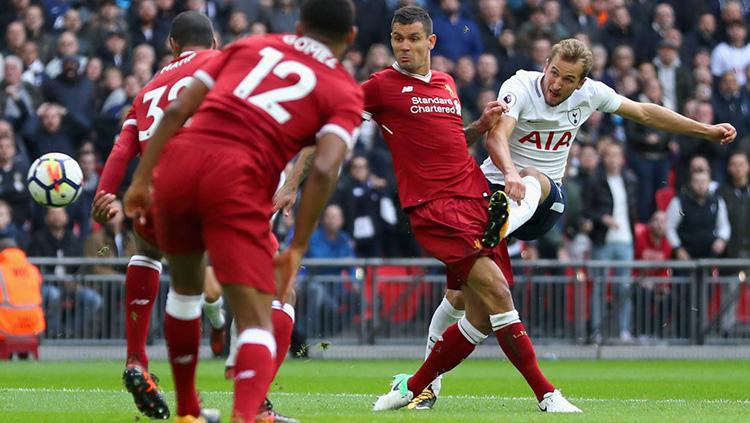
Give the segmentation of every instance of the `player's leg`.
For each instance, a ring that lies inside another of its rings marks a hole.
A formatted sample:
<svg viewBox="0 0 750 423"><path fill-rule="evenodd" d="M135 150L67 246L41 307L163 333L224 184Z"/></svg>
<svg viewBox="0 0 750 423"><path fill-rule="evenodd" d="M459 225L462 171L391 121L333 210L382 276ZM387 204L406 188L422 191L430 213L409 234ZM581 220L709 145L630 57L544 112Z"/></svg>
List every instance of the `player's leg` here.
<svg viewBox="0 0 750 423"><path fill-rule="evenodd" d="M168 406L158 386L158 379L149 372L146 345L153 308L160 289L160 277L162 268L160 251L136 233L136 243L138 254L131 257L126 273L125 284L125 326L127 346L126 361L126 367L122 374L123 383L128 391L132 394L137 408L148 417L159 419L167 419L170 414Z"/></svg>
<svg viewBox="0 0 750 423"><path fill-rule="evenodd" d="M429 326L425 356L425 361L436 343L447 328L459 321L465 314L464 309L465 309L463 297L461 291L452 289L447 289L444 297L436 309L433 315ZM434 405L440 392L442 384L442 375L440 375L418 395L416 396L408 406L409 409L424 410L431 409Z"/></svg>
<svg viewBox="0 0 750 423"><path fill-rule="evenodd" d="M276 350L276 343L272 333L271 305L273 296L248 285L239 283L226 282L222 284L237 323L238 339L238 351L235 366L235 392L233 414L233 420L241 422L254 422L259 409L264 400L276 370L275 362Z"/></svg>
<svg viewBox="0 0 750 423"><path fill-rule="evenodd" d="M168 352L168 358L172 371L176 395L177 415L176 422L200 422L201 416L215 418L214 411L207 415L206 410L201 410L195 383L196 366L198 362L201 331L201 308L205 269L205 255L203 251L176 255L167 255L172 279L171 288L167 299L164 328Z"/></svg>
<svg viewBox="0 0 750 423"><path fill-rule="evenodd" d="M211 326L210 344L211 350L214 356L218 356L222 354L225 346L226 333L225 324L225 314L223 307L222 289L213 271L212 266L207 266L205 274L204 291L203 312L206 316Z"/></svg>
<svg viewBox="0 0 750 423"><path fill-rule="evenodd" d="M552 189L552 183L548 177L530 166L520 172L525 189L525 198L519 202L510 201L505 193L498 190L492 195L488 209L489 217L482 240L485 246L491 248L497 245L501 239L505 238L517 230L532 218L540 205L548 198Z"/></svg>

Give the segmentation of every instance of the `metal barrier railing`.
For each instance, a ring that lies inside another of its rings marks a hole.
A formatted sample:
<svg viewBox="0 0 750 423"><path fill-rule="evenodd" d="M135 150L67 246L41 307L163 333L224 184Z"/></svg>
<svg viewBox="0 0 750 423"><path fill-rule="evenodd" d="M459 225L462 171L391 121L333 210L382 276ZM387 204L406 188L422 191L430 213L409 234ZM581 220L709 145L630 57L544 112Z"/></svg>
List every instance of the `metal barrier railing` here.
<svg viewBox="0 0 750 423"><path fill-rule="evenodd" d="M513 262L515 284L512 289L515 304L528 331L537 343L596 344L600 343L689 344L750 342L750 289L747 282L750 260L641 261L637 262L536 260ZM312 341L333 339L340 344L422 343L433 312L443 297L445 286L445 269L441 263L432 259L317 259L304 261L297 284L297 329ZM31 258L32 262L41 267L44 278L43 292L48 329L45 336L53 342L120 342L124 336L124 274L98 275L87 273L93 265L106 265L124 269L128 259L80 258ZM170 275L166 267L152 321L152 339L162 339L161 324Z"/></svg>

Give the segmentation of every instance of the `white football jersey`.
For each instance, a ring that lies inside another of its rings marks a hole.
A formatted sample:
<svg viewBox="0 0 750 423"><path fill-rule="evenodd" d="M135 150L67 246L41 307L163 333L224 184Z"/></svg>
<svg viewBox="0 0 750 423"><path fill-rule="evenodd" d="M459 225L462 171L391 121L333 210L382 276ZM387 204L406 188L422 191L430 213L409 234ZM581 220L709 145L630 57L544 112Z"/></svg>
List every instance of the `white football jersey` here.
<svg viewBox="0 0 750 423"><path fill-rule="evenodd" d="M528 167L534 167L559 184L564 176L570 146L576 136L578 130L595 110L612 114L621 106L621 98L614 90L603 83L587 78L582 87L574 91L570 97L555 107L547 105L542 94L541 82L543 73L539 72L519 70L515 75L504 82L499 91L498 100L506 103L510 107L507 115L513 117L517 122L509 140L510 155L518 171ZM488 157L480 167L491 183L504 184L504 176Z"/></svg>

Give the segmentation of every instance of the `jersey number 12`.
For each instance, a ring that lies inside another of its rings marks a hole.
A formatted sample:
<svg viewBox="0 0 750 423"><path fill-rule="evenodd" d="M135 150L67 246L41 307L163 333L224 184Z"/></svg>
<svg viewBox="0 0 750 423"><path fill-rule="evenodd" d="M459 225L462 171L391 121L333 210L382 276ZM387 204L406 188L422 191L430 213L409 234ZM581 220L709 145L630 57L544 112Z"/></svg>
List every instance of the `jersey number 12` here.
<svg viewBox="0 0 750 423"><path fill-rule="evenodd" d="M280 103L302 99L306 96L315 88L317 81L315 74L310 68L299 62L291 60L282 61L283 53L271 47L266 47L260 50L261 59L258 63L235 88L233 94L238 97L249 102L267 113L280 124L285 124L292 116ZM259 85L271 72L279 78L283 79L293 74L298 76L299 80L293 85L271 89L258 94L252 95L253 92Z"/></svg>

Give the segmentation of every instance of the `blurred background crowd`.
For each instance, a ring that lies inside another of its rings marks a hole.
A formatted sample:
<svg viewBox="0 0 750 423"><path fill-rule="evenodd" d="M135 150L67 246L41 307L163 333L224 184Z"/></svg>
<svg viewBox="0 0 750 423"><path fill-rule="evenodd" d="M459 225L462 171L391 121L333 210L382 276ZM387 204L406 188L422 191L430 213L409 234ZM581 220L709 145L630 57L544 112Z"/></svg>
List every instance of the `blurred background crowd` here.
<svg viewBox="0 0 750 423"><path fill-rule="evenodd" d="M501 83L520 69L542 70L554 42L572 36L591 45L595 61L590 77L602 81L630 99L660 104L704 123L731 122L738 130L738 141L728 148L655 130L596 112L580 131L572 147L564 189L568 205L563 221L538 242L511 245L512 252L525 258L684 259L707 257L750 257L750 199L748 153L750 142L750 45L748 35L750 0L356 0L358 37L343 63L359 82L393 62L388 42L392 10L408 3L421 5L431 12L438 41L432 57L432 67L454 75L466 123L478 117L484 105L495 98ZM166 42L172 17L185 9L200 10L213 19L220 47L244 36L274 32L293 32L300 12L298 0L4 0L0 10L0 238L13 238L32 256L128 256L134 252L133 235L121 213L102 229L95 226L88 215L99 176L133 98L158 70L173 58ZM390 156L377 126L365 123L331 202L312 241L309 257L412 257L422 255L399 208ZM83 198L66 209L47 210L32 204L25 187L25 174L32 159L53 150L77 157L85 175ZM279 216L273 228L283 241L293 229L293 216ZM625 189L613 191L609 179L622 175ZM471 150L479 163L488 155L479 144ZM122 269L97 266L96 273L120 273ZM94 292L79 301L97 302Z"/></svg>

